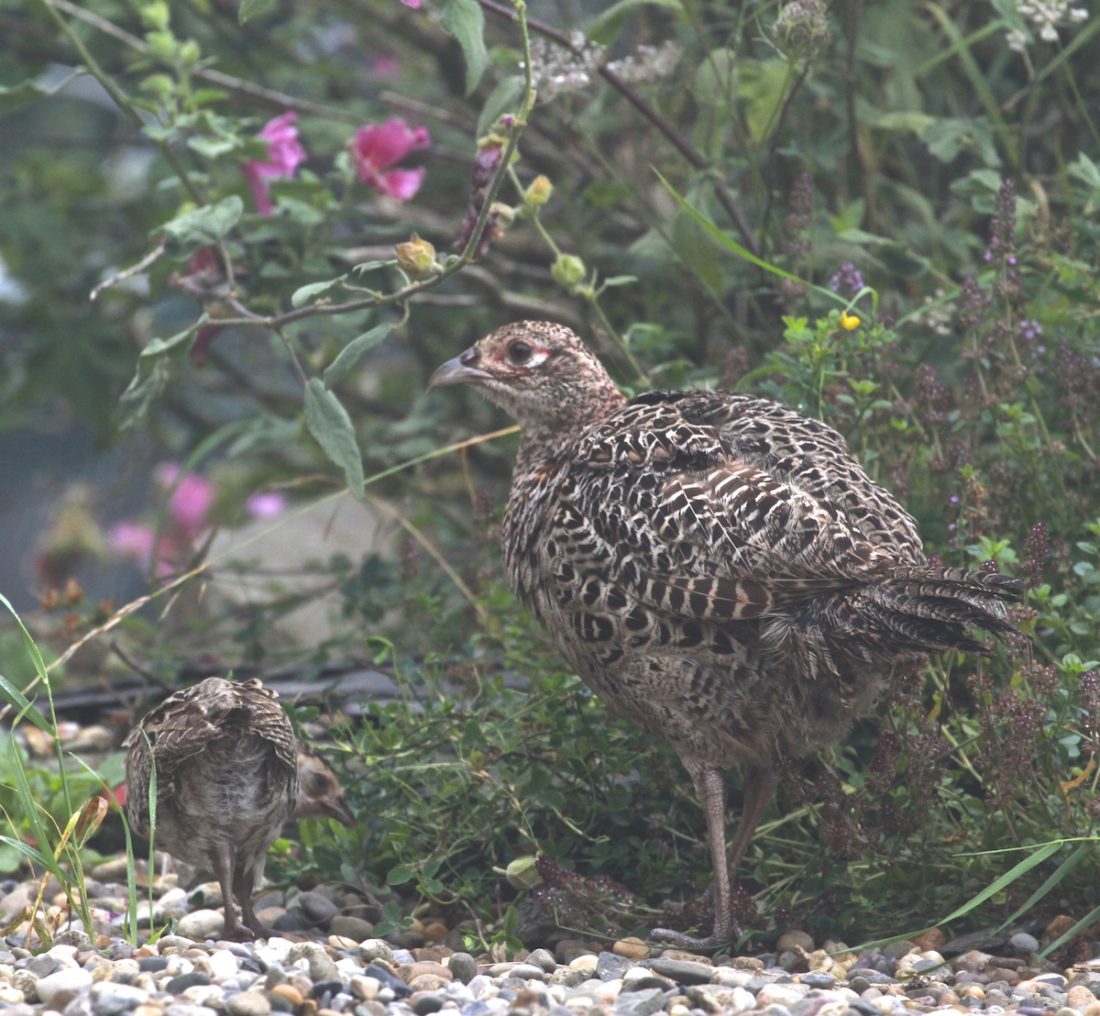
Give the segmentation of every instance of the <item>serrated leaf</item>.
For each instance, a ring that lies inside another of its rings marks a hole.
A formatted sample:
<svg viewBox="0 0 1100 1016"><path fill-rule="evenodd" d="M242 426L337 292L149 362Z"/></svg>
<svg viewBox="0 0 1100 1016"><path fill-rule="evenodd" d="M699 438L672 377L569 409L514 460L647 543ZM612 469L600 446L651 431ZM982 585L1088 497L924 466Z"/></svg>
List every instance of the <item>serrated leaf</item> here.
<svg viewBox="0 0 1100 1016"><path fill-rule="evenodd" d="M1067 168L1069 175L1079 180L1095 190L1100 190L1100 167L1082 151L1077 157Z"/></svg>
<svg viewBox="0 0 1100 1016"><path fill-rule="evenodd" d="M476 88L489 62L488 54L484 41L484 14L477 0L443 0L440 7L440 22L443 28L455 38L463 51L466 73L466 96L470 95Z"/></svg>
<svg viewBox="0 0 1100 1016"><path fill-rule="evenodd" d="M217 243L237 224L243 213L243 202L239 196L231 195L214 204L191 210L176 217L161 228L167 238L166 251L169 255L176 257L188 256L203 247Z"/></svg>
<svg viewBox="0 0 1100 1016"><path fill-rule="evenodd" d="M276 4L276 0L241 0L239 7L238 20L241 25L245 24L250 19L261 15L274 8Z"/></svg>
<svg viewBox="0 0 1100 1016"><path fill-rule="evenodd" d="M294 308L299 308L336 287L346 280L346 275L342 275L333 279L309 284L300 287L292 294L291 303Z"/></svg>
<svg viewBox="0 0 1100 1016"><path fill-rule="evenodd" d="M633 9L644 6L662 7L679 13L683 10L680 0L621 0L595 17L586 27L586 34L589 39L602 45L608 45L615 40L623 22Z"/></svg>
<svg viewBox="0 0 1100 1016"><path fill-rule="evenodd" d="M0 86L0 115L43 97L48 93L32 81L24 81L12 86Z"/></svg>
<svg viewBox="0 0 1100 1016"><path fill-rule="evenodd" d="M382 342L389 334L393 327L392 323L387 322L378 325L350 341L341 351L325 371L323 377L325 385L331 388L344 379L364 354Z"/></svg>
<svg viewBox="0 0 1100 1016"><path fill-rule="evenodd" d="M305 420L309 430L330 460L343 469L348 487L355 496L362 497L364 479L361 456L350 417L334 393L327 389L320 379L314 378L308 382L305 393Z"/></svg>

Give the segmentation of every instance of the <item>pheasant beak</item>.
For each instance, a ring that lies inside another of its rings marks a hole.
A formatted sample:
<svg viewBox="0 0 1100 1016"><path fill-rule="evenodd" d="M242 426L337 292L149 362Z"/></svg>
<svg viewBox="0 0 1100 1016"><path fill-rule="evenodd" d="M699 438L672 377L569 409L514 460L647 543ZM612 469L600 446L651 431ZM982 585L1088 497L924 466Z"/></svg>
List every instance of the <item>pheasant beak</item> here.
<svg viewBox="0 0 1100 1016"><path fill-rule="evenodd" d="M435 370L428 382L427 390L448 385L475 383L479 381L491 379L492 374L475 366L478 359L478 355L474 348L470 348L458 356L444 363Z"/></svg>
<svg viewBox="0 0 1100 1016"><path fill-rule="evenodd" d="M343 795L335 798L331 798L318 802L323 817L334 819L347 827L352 828L356 826L356 821L347 808Z"/></svg>

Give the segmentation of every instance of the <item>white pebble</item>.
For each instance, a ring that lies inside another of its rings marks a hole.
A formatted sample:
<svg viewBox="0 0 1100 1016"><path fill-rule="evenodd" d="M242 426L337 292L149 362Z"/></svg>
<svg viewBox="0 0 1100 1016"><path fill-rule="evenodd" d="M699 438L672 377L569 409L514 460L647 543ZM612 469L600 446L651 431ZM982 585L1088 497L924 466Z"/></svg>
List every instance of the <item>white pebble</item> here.
<svg viewBox="0 0 1100 1016"><path fill-rule="evenodd" d="M48 1008L63 1009L69 1001L92 984L93 979L91 973L79 967L72 966L62 968L37 981L36 990L40 1001Z"/></svg>
<svg viewBox="0 0 1100 1016"><path fill-rule="evenodd" d="M209 955L209 970L211 977L214 981L223 981L236 975L239 967L237 957L228 950L213 950Z"/></svg>
<svg viewBox="0 0 1100 1016"><path fill-rule="evenodd" d="M201 909L192 912L181 918L178 924L178 930L180 934L193 940L199 941L218 938L224 930L224 915L217 911L206 909Z"/></svg>

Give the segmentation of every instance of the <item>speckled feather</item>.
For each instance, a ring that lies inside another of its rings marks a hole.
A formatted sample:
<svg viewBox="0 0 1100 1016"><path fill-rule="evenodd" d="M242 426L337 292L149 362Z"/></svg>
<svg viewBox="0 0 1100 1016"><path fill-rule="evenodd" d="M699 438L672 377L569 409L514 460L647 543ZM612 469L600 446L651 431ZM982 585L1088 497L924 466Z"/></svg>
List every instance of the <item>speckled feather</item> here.
<svg viewBox="0 0 1100 1016"><path fill-rule="evenodd" d="M536 321L500 328L438 371L433 383L468 383L510 412L524 427L502 532L505 568L512 585L586 682L615 710L676 749L697 782L704 770L746 766L772 772L779 754L800 754L836 739L902 669L934 650L983 650L967 629L1011 630L1003 603L1017 588L1003 576L928 566L914 521L889 492L868 477L836 430L766 399L708 391L652 391L627 402L597 360L567 328Z"/></svg>
<svg viewBox="0 0 1100 1016"><path fill-rule="evenodd" d="M148 794L153 757L157 764L157 840L172 854L196 864L206 861L206 841L221 834L222 825L257 824L277 830L293 810L297 794L297 744L288 717L274 694L257 680L237 683L213 676L192 687L176 692L148 713L127 738L127 814L132 827L143 837L149 832Z"/></svg>

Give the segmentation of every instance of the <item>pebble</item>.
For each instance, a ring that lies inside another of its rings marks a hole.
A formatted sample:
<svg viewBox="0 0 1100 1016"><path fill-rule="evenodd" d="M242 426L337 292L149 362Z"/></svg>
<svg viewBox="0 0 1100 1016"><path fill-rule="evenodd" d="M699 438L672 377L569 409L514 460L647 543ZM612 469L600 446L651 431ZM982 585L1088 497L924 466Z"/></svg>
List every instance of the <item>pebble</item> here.
<svg viewBox="0 0 1100 1016"><path fill-rule="evenodd" d="M460 950L473 928L448 926L430 910L411 927L382 940L373 930L380 915L348 891L321 886L305 892L269 890L255 908L305 933L234 944L220 940L225 925L216 884L185 891L177 874L157 880L152 905L142 901L156 928L175 917L176 932L135 948L121 940L125 868L96 868L92 906L98 924L88 935L67 932L63 942L37 954L16 937L0 942L0 1010L19 1016L363 1016L508 1016L512 1013L534 1016L710 1016L910 1016L1100 1016L1100 956L1089 959L1078 950L1068 968L1037 957L1044 941L1033 928L979 933L945 943L941 932L924 932L912 941L859 951L796 928L782 932L769 952L716 958L627 938L601 943L574 937L511 955L496 946L491 954ZM25 887L9 881L0 890L0 911L26 897Z"/></svg>

